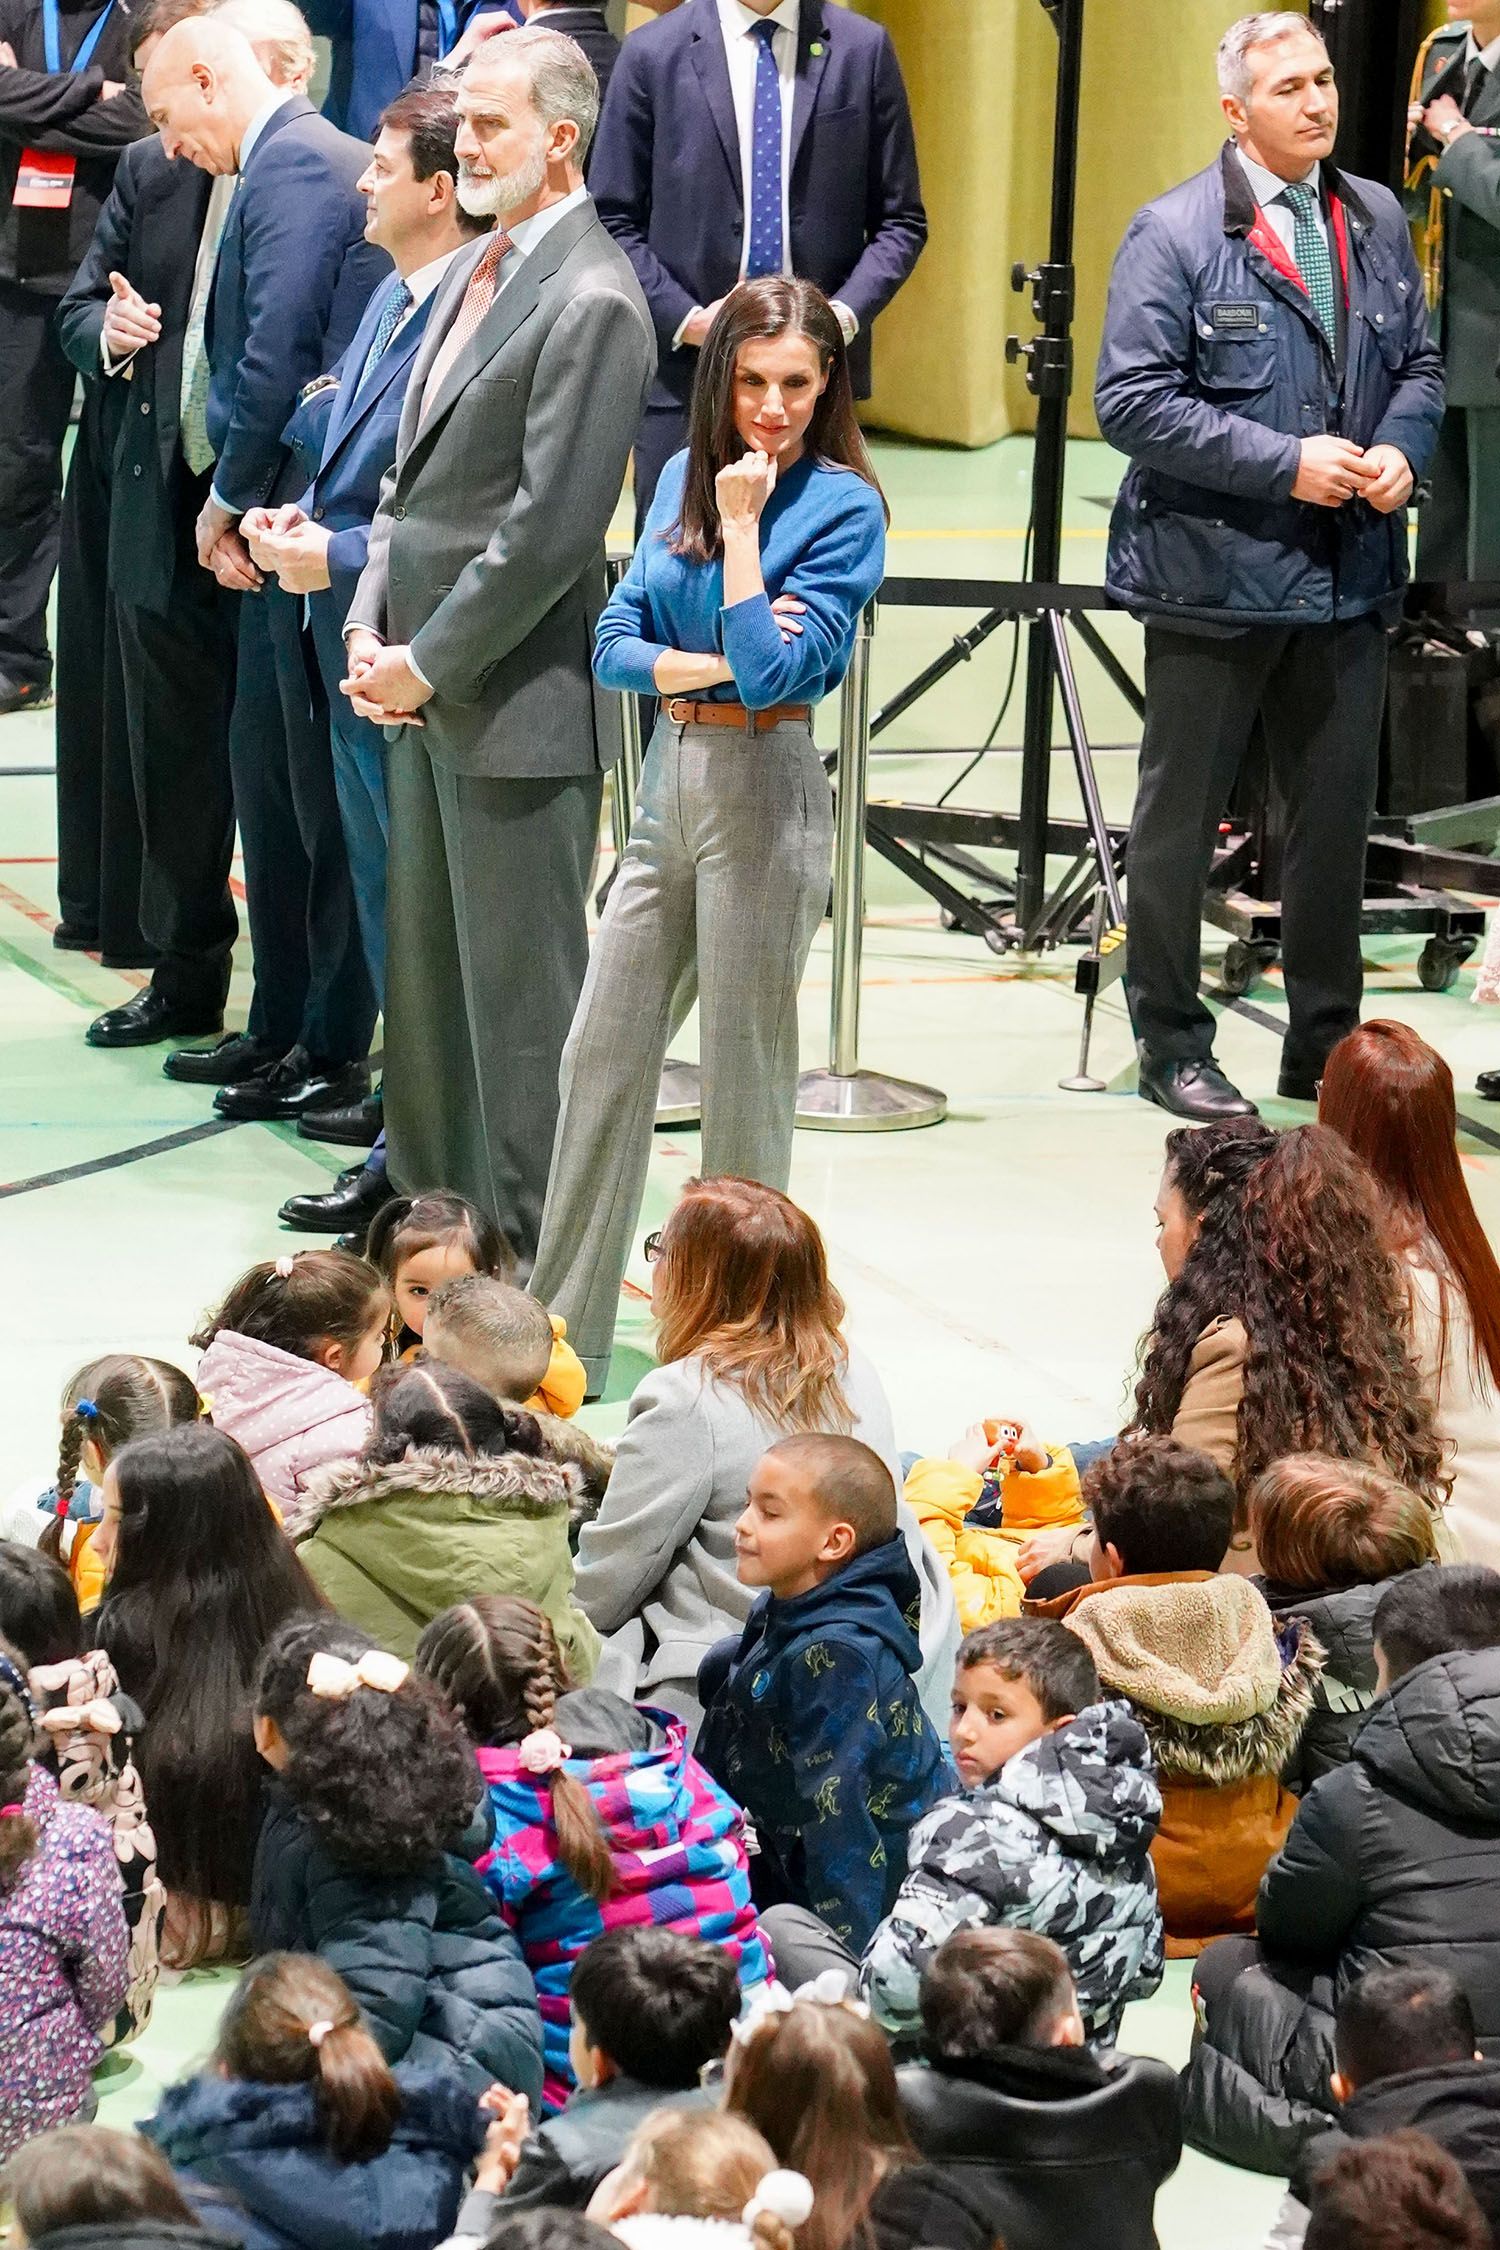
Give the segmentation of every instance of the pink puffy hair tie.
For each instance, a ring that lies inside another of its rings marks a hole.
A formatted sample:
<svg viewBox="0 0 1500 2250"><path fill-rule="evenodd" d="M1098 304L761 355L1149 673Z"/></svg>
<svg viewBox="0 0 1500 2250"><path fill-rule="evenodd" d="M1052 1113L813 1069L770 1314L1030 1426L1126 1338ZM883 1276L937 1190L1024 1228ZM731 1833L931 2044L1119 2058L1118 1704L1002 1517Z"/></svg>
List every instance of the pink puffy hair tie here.
<svg viewBox="0 0 1500 2250"><path fill-rule="evenodd" d="M522 1770L536 1777L543 1777L558 1771L572 1754L572 1749L552 1727L531 1731L519 1744L518 1757Z"/></svg>
<svg viewBox="0 0 1500 2250"><path fill-rule="evenodd" d="M11 1803L0 1807L0 1818L24 1817L24 1806L20 1803Z"/></svg>

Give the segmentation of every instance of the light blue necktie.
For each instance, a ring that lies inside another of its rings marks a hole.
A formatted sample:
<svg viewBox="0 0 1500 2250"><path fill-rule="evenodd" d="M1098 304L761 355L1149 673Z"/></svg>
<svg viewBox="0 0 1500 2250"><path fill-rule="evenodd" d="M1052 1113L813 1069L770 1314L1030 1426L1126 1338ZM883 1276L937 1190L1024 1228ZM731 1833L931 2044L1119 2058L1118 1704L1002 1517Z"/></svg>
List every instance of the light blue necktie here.
<svg viewBox="0 0 1500 2250"><path fill-rule="evenodd" d="M413 304L412 293L404 281L398 278L392 285L382 310L375 334L360 376L360 387L381 358L402 320Z"/></svg>
<svg viewBox="0 0 1500 2250"><path fill-rule="evenodd" d="M752 35L758 42L752 121L751 180L746 278L782 273L783 266L782 155L782 105L780 76L773 48L777 26L767 18L755 24Z"/></svg>
<svg viewBox="0 0 1500 2250"><path fill-rule="evenodd" d="M1316 317L1330 343L1336 340L1336 311L1332 265L1327 239L1315 216L1319 202L1315 190L1305 182L1285 186L1279 198L1290 207L1294 215L1293 257L1306 287Z"/></svg>

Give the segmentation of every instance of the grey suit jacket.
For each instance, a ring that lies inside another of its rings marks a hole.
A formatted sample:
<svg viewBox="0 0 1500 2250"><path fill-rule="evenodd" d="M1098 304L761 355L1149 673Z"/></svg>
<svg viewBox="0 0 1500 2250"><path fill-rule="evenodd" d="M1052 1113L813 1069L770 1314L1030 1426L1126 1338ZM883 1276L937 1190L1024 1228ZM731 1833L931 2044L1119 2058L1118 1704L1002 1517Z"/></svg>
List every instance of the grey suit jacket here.
<svg viewBox="0 0 1500 2250"><path fill-rule="evenodd" d="M461 304L483 237L444 276L408 386L393 468L384 481L362 575L347 619L406 645L435 693L423 709L426 748L436 762L462 774L497 778L578 776L601 770L620 755L620 702L593 682L593 631L606 594L604 542L655 363L655 333L632 269L587 202L561 219L524 258L448 371L428 417L420 417L427 374Z"/></svg>
<svg viewBox="0 0 1500 2250"><path fill-rule="evenodd" d="M1438 324L1445 362L1446 400L1449 407L1500 407L1500 145L1500 140L1477 134L1462 135L1443 152L1436 169L1436 184L1444 190L1444 284ZM1422 76L1424 99L1445 92L1462 101L1465 29L1459 28L1433 39ZM1491 71L1477 103L1471 122L1481 127L1500 128L1500 72Z"/></svg>

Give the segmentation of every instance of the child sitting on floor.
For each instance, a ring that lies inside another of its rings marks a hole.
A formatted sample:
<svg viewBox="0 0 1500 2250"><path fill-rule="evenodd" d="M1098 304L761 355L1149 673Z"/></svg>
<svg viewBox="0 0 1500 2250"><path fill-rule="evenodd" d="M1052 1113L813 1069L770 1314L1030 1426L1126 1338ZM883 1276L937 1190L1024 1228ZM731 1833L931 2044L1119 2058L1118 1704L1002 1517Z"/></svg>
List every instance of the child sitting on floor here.
<svg viewBox="0 0 1500 2250"><path fill-rule="evenodd" d="M0 1645L0 2157L47 2128L77 2118L91 2102L91 2074L101 2052L101 2034L122 2006L128 1986L128 1936L112 1839L105 1821L88 1806L62 1802L55 1779L32 1757L37 1714L16 1652Z"/></svg>
<svg viewBox="0 0 1500 2250"><path fill-rule="evenodd" d="M738 1642L724 1642L705 1659L698 1685L706 1713L698 1750L703 1763L750 1815L760 1845L752 1873L757 1904L791 1903L811 1909L850 1949L862 1949L902 1883L910 1827L952 1785L952 1774L917 1695L919 1585L898 1526L896 1486L880 1457L853 1437L803 1435L784 1439L763 1456L753 1475L735 1537L740 1582L763 1589Z"/></svg>
<svg viewBox="0 0 1500 2250"><path fill-rule="evenodd" d="M1312 2180L1324 2161L1342 2147L1408 2127L1422 2131L1455 2158L1491 2227L1500 2224L1500 2064L1479 2053L1472 2008L1458 1980L1442 1968L1374 1968L1345 1991L1336 2014L1333 2092L1340 2106L1337 2128L1309 2143L1297 2160L1270 2242L1272 2250L1297 2250L1305 2235Z"/></svg>
<svg viewBox="0 0 1500 2250"><path fill-rule="evenodd" d="M1408 2130L1337 2151L1314 2174L1304 2250L1492 2250L1492 2232L1455 2161L1423 2133Z"/></svg>
<svg viewBox="0 0 1500 2250"><path fill-rule="evenodd" d="M1200 2027L1183 2081L1187 2137L1195 2145L1249 2168L1288 2174L1308 2139L1326 2128L1334 2109L1335 2011L1347 1988L1374 1966L1425 1967L1436 1961L1457 1976L1468 1997L1482 2048L1500 2048L1500 1576L1476 1566L1446 1565L1408 1573L1385 1587L1374 1620L1380 1694L1356 1735L1350 1760L1312 1785L1259 1889L1255 1940L1231 1938L1203 1953L1194 1980Z"/></svg>
<svg viewBox="0 0 1500 2250"><path fill-rule="evenodd" d="M996 1922L1053 1938L1069 1960L1089 2041L1112 2047L1126 2003L1153 1993L1163 1974L1162 1927L1149 1851L1162 1809L1144 1733L1124 1704L1102 1702L1093 1659L1065 1625L1015 1618L970 1633L960 1650L949 1738L962 1790L933 1807L911 1832L906 1881L866 1949L860 1987L891 2036L913 2038L919 2029L921 1979L930 1959L956 1929ZM798 1979L774 1911L767 1932L785 1976Z"/></svg>
<svg viewBox="0 0 1500 2250"><path fill-rule="evenodd" d="M659 2111L638 2126L619 2168L594 2196L588 2214L633 2250L702 2250L706 2241L721 2250L791 2250L796 2230L812 2215L813 2188L802 2174L778 2169L768 2142L743 2118L720 2110L706 2114Z"/></svg>
<svg viewBox="0 0 1500 2250"><path fill-rule="evenodd" d="M493 1817L493 1840L478 1869L517 1935L537 1983L546 2041L546 2105L556 2109L570 2091L569 2002L573 1967L599 1932L643 1921L715 1942L744 1985L756 1985L770 1974L752 1906L741 1812L687 1751L685 1723L602 1690L572 1691L550 1620L534 1602L481 1595L436 1619L419 1642L416 1665L446 1696L474 1742Z"/></svg>
<svg viewBox="0 0 1500 2250"><path fill-rule="evenodd" d="M483 2142L486 2122L474 2089L451 2062L403 2063L393 2073L364 2023L347 1987L326 1963L305 1955L272 1954L250 1965L230 1999L208 2068L168 2090L141 2132L160 2149L210 2227L251 2250L426 2250L453 2226L468 2170Z"/></svg>
<svg viewBox="0 0 1500 2250"><path fill-rule="evenodd" d="M274 1774L254 1867L250 1926L255 1951L315 1952L342 1975L389 2064L454 2062L478 2096L497 2081L535 2104L542 2090L541 2028L532 1981L516 1942L460 1848L467 1842L483 1787L462 1729L431 1684L337 1618L293 1621L273 1637L262 1660L254 1698L256 1747Z"/></svg>
<svg viewBox="0 0 1500 2250"><path fill-rule="evenodd" d="M1297 1803L1280 1781L1310 1711L1322 1652L1300 1617L1278 1624L1249 1580L1220 1572L1236 1518L1234 1487L1213 1461L1165 1436L1123 1440L1092 1465L1083 1482L1094 1525L1090 1583L1030 1608L1062 1616L1091 1652L1104 1691L1127 1701L1146 1733L1162 1797L1162 1817L1152 1850L1169 1957L1193 1955L1214 1936L1252 1929L1259 1880L1290 1826Z"/></svg>
<svg viewBox="0 0 1500 2250"><path fill-rule="evenodd" d="M706 2107L711 2098L700 2083L703 2071L726 2054L742 1992L731 1957L725 1948L643 1923L610 1930L590 1943L576 1964L572 1980L570 2058L577 2089L563 2109L515 2143L494 2187L477 2183L461 2211L457 2232L483 2236L498 2215L497 2193L502 2187L505 2213L524 2208L584 2208L624 2156L631 2136L647 2117Z"/></svg>
<svg viewBox="0 0 1500 2250"><path fill-rule="evenodd" d="M101 1600L105 1574L92 1550L93 1536L102 1515L102 1485L108 1462L128 1441L198 1419L202 1406L195 1384L173 1363L133 1355L109 1354L85 1364L69 1381L62 1400L62 1428L55 1484L33 1502L27 1501L8 1512L6 1535L40 1547L43 1552L66 1563L83 1612L90 1615Z"/></svg>
<svg viewBox="0 0 1500 2250"><path fill-rule="evenodd" d="M289 1538L300 1535L305 1510L304 1487L312 1471L358 1454L369 1432L370 1408L361 1390L382 1363L391 1304L385 1283L372 1266L337 1249L285 1255L251 1268L190 1340L203 1352L197 1371L198 1386L215 1426L235 1438L250 1458L264 1491L280 1511Z"/></svg>
<svg viewBox="0 0 1500 2250"><path fill-rule="evenodd" d="M455 1368L427 1358L383 1372L372 1396L373 1424L359 1459L329 1469L310 1481L301 1507L299 1557L334 1608L409 1660L427 1623L468 1594L526 1594L547 1611L572 1669L581 1680L593 1676L601 1643L573 1597L574 1571L568 1533L582 1494L583 1476L571 1460L555 1458L535 1417L506 1407ZM562 1445L571 1452L571 1433L563 1428Z"/></svg>
<svg viewBox="0 0 1500 2250"><path fill-rule="evenodd" d="M392 1301L390 1337L393 1358L408 1361L424 1346L427 1305L436 1291L454 1278L476 1274L507 1280L516 1268L515 1251L486 1214L458 1194L432 1190L418 1196L399 1196L383 1205L372 1221L366 1238L365 1255L385 1279Z"/></svg>
<svg viewBox="0 0 1500 2250"><path fill-rule="evenodd" d="M69 2125L38 2135L6 2166L3 2186L14 2215L10 2241L29 2250L167 2250L213 2250L217 2240L192 2211L161 2153L139 2135L90 2125Z"/></svg>
<svg viewBox="0 0 1500 2250"><path fill-rule="evenodd" d="M156 1987L166 1894L158 1873L156 1839L148 1821L133 1740L144 1724L140 1708L121 1692L113 1665L103 1649L84 1650L79 1607L66 1571L59 1562L35 1549L6 1540L0 1543L0 1634L21 1660L36 1710L40 1741L37 1754L56 1776L64 1802L87 1804L110 1825L129 1937L128 1989L120 2012L102 2034L105 2046L117 2046L136 2036L148 2023Z"/></svg>
<svg viewBox="0 0 1500 2250"><path fill-rule="evenodd" d="M1386 1583L1403 1573L1436 1562L1437 1516L1425 1499L1373 1464L1296 1454L1275 1463L1257 1479L1248 1496L1248 1518L1262 1570L1257 1582L1276 1620L1303 1618L1324 1651L1324 1668L1315 1682L1313 1703L1303 1735L1282 1774L1287 1786L1300 1797L1322 1774L1347 1761L1355 1734L1376 1694L1373 1617Z"/></svg>
<svg viewBox="0 0 1500 2250"><path fill-rule="evenodd" d="M1039 1531L1083 1523L1078 1473L1067 1449L1042 1447L1023 1423L990 1419L973 1426L942 1458L921 1458L909 1469L903 1494L927 1536L943 1558L953 1579L960 1623L965 1632L1020 1612L1025 1590L1016 1562L1021 1544Z"/></svg>
<svg viewBox="0 0 1500 2250"><path fill-rule="evenodd" d="M574 1416L585 1399L585 1369L566 1340L566 1324L526 1292L497 1277L479 1273L459 1276L442 1284L429 1301L423 1343L429 1356L456 1366L499 1399L567 1420Z"/></svg>
<svg viewBox="0 0 1500 2250"><path fill-rule="evenodd" d="M921 2017L925 2063L897 2074L903 2110L921 2153L963 2180L990 2211L995 2238L1011 2250L1158 2250L1153 2215L1157 2191L1181 2160L1181 2102L1174 2070L1154 2059L1092 2054L1067 1960L1057 1945L1027 1929L979 1928L958 1930L929 1958L921 1979Z"/></svg>

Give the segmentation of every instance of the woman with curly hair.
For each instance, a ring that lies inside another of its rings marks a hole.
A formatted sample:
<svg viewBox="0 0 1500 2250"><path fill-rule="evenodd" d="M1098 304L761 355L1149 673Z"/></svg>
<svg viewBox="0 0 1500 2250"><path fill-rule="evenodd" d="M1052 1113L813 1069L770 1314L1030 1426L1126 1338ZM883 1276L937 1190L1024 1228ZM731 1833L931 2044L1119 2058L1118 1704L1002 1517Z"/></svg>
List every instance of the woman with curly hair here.
<svg viewBox="0 0 1500 2250"><path fill-rule="evenodd" d="M1289 1454L1315 1453L1375 1463L1439 1510L1448 1494L1442 1443L1414 1354L1407 1291L1389 1244L1377 1190L1366 1168L1338 1136L1319 1124L1277 1134L1254 1117L1170 1132L1156 1206L1158 1248L1168 1282L1143 1343L1131 1432L1170 1436L1219 1463L1242 1497L1267 1465ZM1084 1560L1092 1533L1041 1533L1022 1550L1019 1566L1027 1580L1075 1551ZM1243 1519L1224 1567L1252 1575L1258 1566Z"/></svg>
<svg viewBox="0 0 1500 2250"><path fill-rule="evenodd" d="M292 1622L272 1639L261 1662L254 1699L256 1748L275 1774L255 1861L250 1912L254 1951L316 1953L343 1977L389 2064L455 2062L478 2095L498 2081L538 2107L542 2083L542 2033L534 1989L517 1944L463 1852L483 1850L481 1777L461 1726L435 1688L353 1626L328 1618Z"/></svg>

